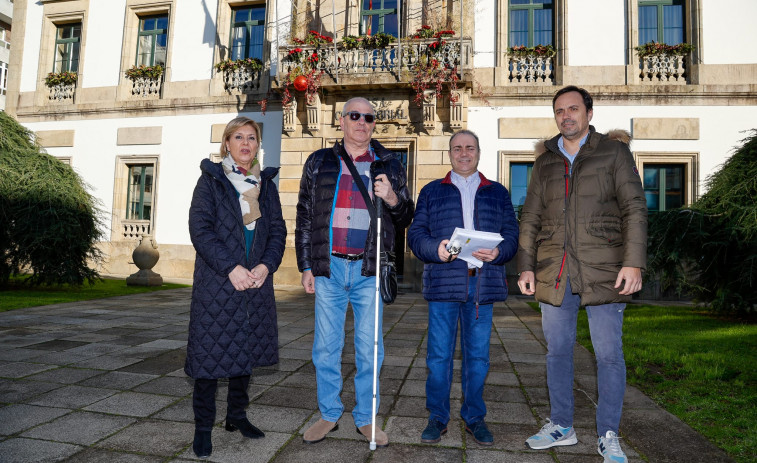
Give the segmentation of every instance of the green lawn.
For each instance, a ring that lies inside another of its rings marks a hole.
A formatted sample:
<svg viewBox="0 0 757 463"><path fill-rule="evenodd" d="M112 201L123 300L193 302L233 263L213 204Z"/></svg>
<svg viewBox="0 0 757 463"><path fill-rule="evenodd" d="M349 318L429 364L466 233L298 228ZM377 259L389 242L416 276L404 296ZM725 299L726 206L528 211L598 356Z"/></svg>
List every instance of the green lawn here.
<svg viewBox="0 0 757 463"><path fill-rule="evenodd" d="M719 319L691 307L670 307L630 304L625 312L624 325L624 350L628 373L628 383L637 387L670 412L677 416L737 460L744 463L757 461L757 324ZM578 326L578 341L590 350L591 346L586 311L580 310Z"/></svg>
<svg viewBox="0 0 757 463"><path fill-rule="evenodd" d="M0 286L0 312L26 307L37 306L102 298L186 287L188 285L174 284L165 284L159 287L127 286L125 280L106 279L98 282L91 286L85 284L79 288L66 285L49 287L45 286L30 286L21 284L21 278L12 278L9 286Z"/></svg>

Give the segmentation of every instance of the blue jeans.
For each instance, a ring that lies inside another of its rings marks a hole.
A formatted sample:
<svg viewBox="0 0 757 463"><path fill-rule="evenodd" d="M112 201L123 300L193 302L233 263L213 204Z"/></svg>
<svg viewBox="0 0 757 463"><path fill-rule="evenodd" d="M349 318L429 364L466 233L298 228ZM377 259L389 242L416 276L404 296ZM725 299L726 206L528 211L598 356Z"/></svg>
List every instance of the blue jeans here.
<svg viewBox="0 0 757 463"><path fill-rule="evenodd" d="M348 302L352 304L354 320L354 336L356 372L354 381L356 404L352 412L355 425L359 427L370 424L372 419L375 300L375 277L365 277L361 275L362 260L351 261L331 256L331 278L320 276L315 278L315 331L312 355L316 373L318 403L322 419L332 422L337 422L344 410L340 395L342 388L341 357L345 339L345 324ZM380 370L384 357L382 325L383 303L379 297L378 358L377 375ZM377 396L376 411L379 405L379 391L377 382Z"/></svg>
<svg viewBox="0 0 757 463"><path fill-rule="evenodd" d="M624 303L613 303L586 307L592 343L596 355L598 391L599 399L596 414L596 428L599 436L604 436L609 429L618 434L626 383L626 370L622 346L622 332ZM580 296L571 292L570 281L566 278L565 295L562 305L557 307L546 303L541 303L543 331L548 344L547 363L547 379L551 408L551 421L564 427L572 426L574 410L573 383L574 376L573 355L576 338L577 317L580 303Z"/></svg>
<svg viewBox="0 0 757 463"><path fill-rule="evenodd" d="M429 419L434 419L446 424L450 418L450 394L453 375L453 360L459 322L461 338L463 403L461 409L461 416L468 425L484 419L487 410L483 398L484 383L489 369L489 351L493 308L492 304L478 306L478 318L476 311L476 285L477 277L469 277L468 297L466 302L429 302L429 319L426 363L429 371L426 384L426 406L430 413Z"/></svg>

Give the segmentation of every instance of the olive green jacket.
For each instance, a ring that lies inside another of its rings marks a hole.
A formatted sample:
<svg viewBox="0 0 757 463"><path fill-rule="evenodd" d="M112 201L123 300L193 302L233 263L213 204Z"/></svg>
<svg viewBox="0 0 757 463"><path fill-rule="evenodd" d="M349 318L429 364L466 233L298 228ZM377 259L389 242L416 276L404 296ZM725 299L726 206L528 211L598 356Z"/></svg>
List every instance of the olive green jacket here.
<svg viewBox="0 0 757 463"><path fill-rule="evenodd" d="M518 258L518 272L533 271L536 279L535 296L538 301L558 306L562 303L566 278L570 277L572 291L581 294L581 305L596 305L630 300L630 296L621 296L614 286L621 267L646 268L647 212L645 196L640 177L628 145L631 136L625 131L616 131L605 134L597 133L592 125L588 138L574 160L572 171L568 176L570 163L561 153L557 144L559 135L537 146L536 159L521 216Z"/></svg>

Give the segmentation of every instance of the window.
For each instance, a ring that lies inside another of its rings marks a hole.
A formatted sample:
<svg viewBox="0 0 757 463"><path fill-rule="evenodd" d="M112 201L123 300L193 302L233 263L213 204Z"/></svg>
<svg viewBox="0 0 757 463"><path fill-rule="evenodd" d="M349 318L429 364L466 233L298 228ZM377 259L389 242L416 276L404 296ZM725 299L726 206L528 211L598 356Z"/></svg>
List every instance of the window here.
<svg viewBox="0 0 757 463"><path fill-rule="evenodd" d="M510 188L509 189L512 203L518 217L525 201L528 186L530 183L533 166L534 162L518 162L510 164L509 181Z"/></svg>
<svg viewBox="0 0 757 463"><path fill-rule="evenodd" d="M360 28L362 34L375 34L380 32L389 34L395 37L399 37L398 24L398 0L361 0L362 4L361 9L361 15Z"/></svg>
<svg viewBox="0 0 757 463"><path fill-rule="evenodd" d="M659 212L681 207L685 205L684 184L685 166L682 164L645 164L643 169L644 179L644 188L648 211L652 212Z"/></svg>
<svg viewBox="0 0 757 463"><path fill-rule="evenodd" d="M57 29L55 45L55 59L53 71L57 73L62 72L78 72L78 68L80 53L81 31L81 23L68 24L58 25Z"/></svg>
<svg viewBox="0 0 757 463"><path fill-rule="evenodd" d="M675 45L684 42L684 26L683 22L684 12L683 0L639 0L639 45L651 42L664 43L670 45Z"/></svg>
<svg viewBox="0 0 757 463"><path fill-rule="evenodd" d="M151 220L151 216L153 200L153 190L154 168L153 164L128 165L129 172L128 179L126 220Z"/></svg>
<svg viewBox="0 0 757 463"><path fill-rule="evenodd" d="M140 18L139 31L137 45L137 54L136 65L152 66L157 65L166 66L168 15L157 15L155 16L146 16Z"/></svg>
<svg viewBox="0 0 757 463"><path fill-rule="evenodd" d="M0 94L5 95L7 90L7 82L8 68L8 64L4 62L0 62Z"/></svg>
<svg viewBox="0 0 757 463"><path fill-rule="evenodd" d="M553 45L553 0L509 0L509 46L523 46L532 47L538 45Z"/></svg>
<svg viewBox="0 0 757 463"><path fill-rule="evenodd" d="M257 58L263 61L263 49L265 33L265 5L260 6L244 7L233 10L233 15L231 35L231 52L230 57L234 60L248 58Z"/></svg>
<svg viewBox="0 0 757 463"><path fill-rule="evenodd" d="M4 46L6 49L10 49L11 34L11 30L10 25L2 22L0 22L0 46Z"/></svg>

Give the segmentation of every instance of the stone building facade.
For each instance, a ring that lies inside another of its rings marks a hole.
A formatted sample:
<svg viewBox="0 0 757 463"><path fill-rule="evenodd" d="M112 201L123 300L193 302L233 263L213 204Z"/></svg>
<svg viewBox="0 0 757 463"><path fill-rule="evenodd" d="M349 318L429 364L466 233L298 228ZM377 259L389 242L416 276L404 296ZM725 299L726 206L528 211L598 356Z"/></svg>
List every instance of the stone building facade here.
<svg viewBox="0 0 757 463"><path fill-rule="evenodd" d="M224 124L239 113L263 123L263 165L281 167L278 183L289 233L286 253L276 280L278 284L299 284L293 245L295 209L302 166L309 153L341 139L338 118L345 100L362 95L374 104L378 115L375 138L405 159L410 189L415 197L425 184L450 170L446 151L450 134L463 127L477 132L481 139L481 172L510 188L515 204L522 203L535 141L557 134L551 112L551 99L557 88L574 83L595 95L594 124L600 132L618 128L632 132L632 145L651 206L662 208L692 203L703 191L703 182L757 122L757 50L749 46L757 37L748 19L757 15L757 4L749 0L732 0L726 9L716 0L437 0L415 1L203 0L195 3L175 0L15 0L7 111L36 133L49 153L72 165L91 186L108 218L105 275L125 276L136 271L129 257L142 233L154 236L162 256L154 270L168 280L190 280L194 256L187 229L189 203L202 158L217 159ZM679 54L658 54L640 58L635 48L659 33L657 42L688 43L694 48ZM343 37L376 37L382 31L400 39L370 48L349 48ZM420 266L401 242L404 283L418 287ZM77 81L53 88L45 84L47 73L73 69L75 63ZM217 69L223 60L251 57L261 59L255 69ZM139 64L163 66L159 77L128 78L126 71ZM291 79L314 70L321 77L306 91L296 91ZM423 90L412 85L433 73L427 64L436 59L444 71ZM449 33L423 38L424 30ZM552 47L543 53L534 52L538 45ZM432 91L437 80L442 80L439 93ZM292 100L281 101L285 87Z"/></svg>

